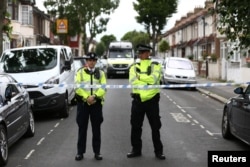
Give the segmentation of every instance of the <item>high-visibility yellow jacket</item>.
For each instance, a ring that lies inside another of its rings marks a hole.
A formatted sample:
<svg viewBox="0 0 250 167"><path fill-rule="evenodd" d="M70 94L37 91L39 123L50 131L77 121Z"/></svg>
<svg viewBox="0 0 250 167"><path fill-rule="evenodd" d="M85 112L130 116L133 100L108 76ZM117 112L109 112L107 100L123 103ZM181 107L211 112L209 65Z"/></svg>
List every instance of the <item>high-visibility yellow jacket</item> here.
<svg viewBox="0 0 250 167"><path fill-rule="evenodd" d="M136 85L134 86L143 85L158 85L160 84L161 74L161 64L160 64L156 62L151 62L150 58L146 60L142 60L138 63L134 63L130 68L129 75L129 81L131 85ZM142 102L144 102L151 99L153 97L158 93L160 92L160 89L158 88L152 88L148 89L140 88L133 88L132 91L132 93L137 94L139 94Z"/></svg>
<svg viewBox="0 0 250 167"><path fill-rule="evenodd" d="M91 85L106 85L106 78L105 73L101 70L97 69L95 69L94 75L93 73L92 76L92 84L91 81L91 73L88 68L85 67L78 70L75 77L75 82L76 84ZM105 94L106 94L106 88L100 87L102 88L84 88L80 86L75 89L75 93L80 96L81 96L83 101L87 101L86 100L89 96L94 95L98 98L102 100L102 104L103 103ZM98 70L100 71L98 72L97 70ZM91 93L92 91L92 95Z"/></svg>

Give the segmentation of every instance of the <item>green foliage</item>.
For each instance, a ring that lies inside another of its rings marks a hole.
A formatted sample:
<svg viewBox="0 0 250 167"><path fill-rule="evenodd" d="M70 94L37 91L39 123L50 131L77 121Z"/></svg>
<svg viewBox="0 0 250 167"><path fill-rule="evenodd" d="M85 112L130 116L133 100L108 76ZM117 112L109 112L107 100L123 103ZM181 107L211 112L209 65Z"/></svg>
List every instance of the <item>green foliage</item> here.
<svg viewBox="0 0 250 167"><path fill-rule="evenodd" d="M159 45L159 51L161 52L165 52L170 49L169 43L165 40L161 40L160 44Z"/></svg>
<svg viewBox="0 0 250 167"><path fill-rule="evenodd" d="M138 2L133 2L134 9L137 11L138 15L136 18L137 22L144 25L146 31L149 35L154 49L156 45L156 43L157 43L162 31L166 25L167 23L167 19L171 17L173 13L176 13L178 2L178 0L153 0L155 1L149 0L135 0ZM155 51L153 49L153 56Z"/></svg>
<svg viewBox="0 0 250 167"><path fill-rule="evenodd" d="M77 34L82 34L82 39L85 53L88 52L88 47L91 42L96 35L106 31L106 26L109 20L108 16L117 8L119 4L119 0L70 0L72 1L64 0L46 0L44 3L47 10L49 14L50 14L56 18L67 18L69 23L69 35L73 36ZM88 33L88 38L87 36Z"/></svg>
<svg viewBox="0 0 250 167"><path fill-rule="evenodd" d="M218 57L217 56L215 53L213 53L210 55L212 62L216 62Z"/></svg>
<svg viewBox="0 0 250 167"><path fill-rule="evenodd" d="M214 11L215 13L219 14L219 21L217 27L220 33L225 34L230 41L235 42L239 39L239 46L242 48L246 48L250 46L250 21L249 23L250 17L250 5L249 0L243 0L239 1L233 0L214 0L212 1L216 3L216 7Z"/></svg>
<svg viewBox="0 0 250 167"><path fill-rule="evenodd" d="M194 56L195 55L188 55L188 57L187 55L188 59L193 60Z"/></svg>
<svg viewBox="0 0 250 167"><path fill-rule="evenodd" d="M105 52L106 51L106 47L104 43L103 42L99 42L96 47L95 50L95 51L98 56L102 56Z"/></svg>
<svg viewBox="0 0 250 167"><path fill-rule="evenodd" d="M110 42L116 41L116 37L113 35L105 35L101 38L101 42L103 42L105 46L106 50L108 49Z"/></svg>
<svg viewBox="0 0 250 167"><path fill-rule="evenodd" d="M132 42L134 48L135 50L135 47L139 44L144 44L149 45L150 41L150 38L148 34L144 32L140 31L141 32L137 32L136 30L128 32L120 39L123 41L128 41Z"/></svg>

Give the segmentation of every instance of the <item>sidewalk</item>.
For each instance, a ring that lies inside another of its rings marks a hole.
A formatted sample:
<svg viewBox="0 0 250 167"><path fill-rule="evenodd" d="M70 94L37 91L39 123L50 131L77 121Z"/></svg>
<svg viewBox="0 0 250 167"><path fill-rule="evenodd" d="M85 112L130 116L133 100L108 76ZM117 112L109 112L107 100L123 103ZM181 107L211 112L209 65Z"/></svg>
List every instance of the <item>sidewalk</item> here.
<svg viewBox="0 0 250 167"><path fill-rule="evenodd" d="M197 90L219 101L223 103L227 102L228 99L232 97L236 96L238 95L234 93L234 89L237 87L239 87L239 85L234 85L232 86L221 86L201 87L197 87ZM204 78L199 77L197 78L198 84L209 83L220 83L219 81L211 80Z"/></svg>

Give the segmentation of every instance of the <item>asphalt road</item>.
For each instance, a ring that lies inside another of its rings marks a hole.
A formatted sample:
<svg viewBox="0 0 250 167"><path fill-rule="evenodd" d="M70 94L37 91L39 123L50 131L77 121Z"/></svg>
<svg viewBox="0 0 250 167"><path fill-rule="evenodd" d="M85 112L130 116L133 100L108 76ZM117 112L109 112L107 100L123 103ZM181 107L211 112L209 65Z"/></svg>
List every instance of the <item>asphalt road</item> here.
<svg viewBox="0 0 250 167"><path fill-rule="evenodd" d="M207 167L207 152L214 150L220 151L231 150L249 150L249 146L235 139L230 141L223 139L220 131L223 104L198 91L194 91L183 89L162 89L160 105L162 125L161 132L161 136L164 147L164 152L166 156L166 160L157 160L154 155L150 128L146 116L144 121L143 134L142 138L143 142L142 156L134 159L127 159L126 154L131 150L130 139L130 113L131 101L129 89L109 89L107 93L105 104L103 109L104 115L104 121L102 125L102 145L101 152L104 159L101 161L96 161L92 150L91 139L92 135L91 130L91 125L89 125L87 151L82 161L75 161L74 157L76 153L77 127L75 120L76 114L76 107L72 105L70 115L67 119L61 119L55 116L45 116L36 120L36 133L33 138L23 139L19 141L10 148L8 167L78 167L82 166L119 167L127 166L131 167L135 166L152 167L152 166L159 167ZM116 79L108 79L108 84L128 84L127 79Z"/></svg>

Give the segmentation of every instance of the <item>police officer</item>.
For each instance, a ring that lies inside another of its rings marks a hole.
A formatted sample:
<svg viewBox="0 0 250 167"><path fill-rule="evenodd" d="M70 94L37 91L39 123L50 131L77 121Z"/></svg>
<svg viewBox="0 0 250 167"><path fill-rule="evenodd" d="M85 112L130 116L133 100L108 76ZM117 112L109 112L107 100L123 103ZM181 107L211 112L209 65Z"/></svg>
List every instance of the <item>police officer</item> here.
<svg viewBox="0 0 250 167"><path fill-rule="evenodd" d="M106 91L104 88L85 88L80 86L75 90L78 103L77 104L77 114L76 121L78 125L78 133L77 150L77 154L75 158L78 161L83 159L83 155L86 151L86 142L88 125L89 117L91 123L93 136L92 139L92 144L95 160L102 160L102 155L100 154L101 140L101 125L103 121L102 104L103 106L104 98ZM95 67L97 60L97 55L91 52L86 55L86 62L87 66L82 68L78 70L75 79L75 84L94 85L106 84L106 79L105 75L103 71Z"/></svg>
<svg viewBox="0 0 250 167"><path fill-rule="evenodd" d="M160 133L161 123L159 113L159 108L160 92L159 88L142 89L138 88L133 88L131 95L133 99L132 101L131 116L131 121L130 119L131 127L131 137L132 151L127 154L127 157L130 158L141 156L142 144L141 136L142 134L142 127L145 113L147 117L152 131L152 136L154 148L154 151L156 158L163 160L165 159L165 155L163 153L163 145L160 138ZM149 59L151 47L149 46L140 44L136 47L139 53L140 62L133 64L130 69L129 74L129 80L130 84L134 86L139 85L159 85L161 76L161 66L159 63L153 62Z"/></svg>

